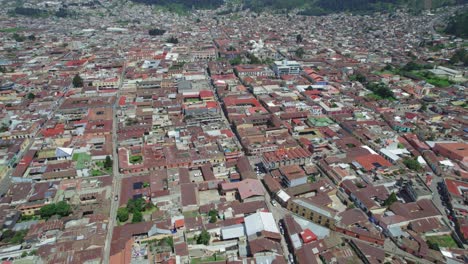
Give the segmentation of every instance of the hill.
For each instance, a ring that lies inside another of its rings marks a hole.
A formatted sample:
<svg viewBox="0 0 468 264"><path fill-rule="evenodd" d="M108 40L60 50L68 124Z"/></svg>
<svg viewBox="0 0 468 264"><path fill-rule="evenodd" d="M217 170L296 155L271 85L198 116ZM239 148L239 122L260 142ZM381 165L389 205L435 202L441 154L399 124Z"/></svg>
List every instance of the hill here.
<svg viewBox="0 0 468 264"><path fill-rule="evenodd" d="M467 38L468 38L468 9L466 9L451 18L445 30L445 33L454 35L458 37Z"/></svg>
<svg viewBox="0 0 468 264"><path fill-rule="evenodd" d="M388 11L398 7L405 7L415 11L420 11L429 8L435 8L447 5L460 4L468 2L468 0L286 0L202 0L131 0L134 2L169 7L169 10L174 9L173 7L188 9L194 8L199 9L209 9L218 8L226 2L231 6L241 4L244 9L249 9L255 12L261 12L266 10L279 11L284 10L289 11L295 9L300 9L299 14L306 15L324 15L332 13L341 12L368 13L378 11Z"/></svg>

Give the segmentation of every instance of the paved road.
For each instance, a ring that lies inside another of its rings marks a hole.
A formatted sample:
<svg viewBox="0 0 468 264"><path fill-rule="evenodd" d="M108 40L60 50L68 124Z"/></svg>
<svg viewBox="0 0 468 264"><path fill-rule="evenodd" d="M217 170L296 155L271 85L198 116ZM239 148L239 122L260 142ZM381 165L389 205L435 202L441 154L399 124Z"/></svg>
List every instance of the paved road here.
<svg viewBox="0 0 468 264"><path fill-rule="evenodd" d="M111 200L110 213L106 239L105 244L104 252L103 263L110 263L110 251L112 239L113 231L116 221L117 210L119 206L120 196L115 201L114 197L120 193L121 188L122 176L119 172L118 156L117 149L118 144L117 131L118 127L117 112L119 104L120 93L122 88L125 75L126 66L124 65L122 72L118 89L116 97L118 97L113 107L113 120L112 135L113 157L113 183L111 195Z"/></svg>

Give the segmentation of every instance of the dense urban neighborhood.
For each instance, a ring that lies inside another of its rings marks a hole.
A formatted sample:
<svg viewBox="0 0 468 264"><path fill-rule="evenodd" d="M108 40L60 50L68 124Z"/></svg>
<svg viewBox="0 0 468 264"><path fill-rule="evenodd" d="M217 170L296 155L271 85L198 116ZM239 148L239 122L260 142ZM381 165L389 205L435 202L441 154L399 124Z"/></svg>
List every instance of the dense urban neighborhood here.
<svg viewBox="0 0 468 264"><path fill-rule="evenodd" d="M451 5L434 8L428 0L418 13L400 7L388 12L358 13L343 12L307 17L298 12L254 12L251 6L238 6L241 1L229 1L217 8L185 9L176 1L168 7L142 3L148 1L100 0L34 1L3 1L0 11L0 264L71 263L245 264L438 263L462 264L468 262L468 40L456 23L466 23L467 5Z"/></svg>

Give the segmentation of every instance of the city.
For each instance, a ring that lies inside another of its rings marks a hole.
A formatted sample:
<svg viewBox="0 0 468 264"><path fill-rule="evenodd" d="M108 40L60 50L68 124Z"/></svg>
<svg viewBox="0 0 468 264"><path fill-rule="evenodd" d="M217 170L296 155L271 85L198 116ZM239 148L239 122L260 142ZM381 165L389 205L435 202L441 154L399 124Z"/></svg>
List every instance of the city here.
<svg viewBox="0 0 468 264"><path fill-rule="evenodd" d="M464 1L438 6L428 0L418 13L404 8L368 13L335 12L312 17L295 12L256 11L240 1L221 1L220 7L182 9L183 5L148 5L145 1L97 0L37 1L3 1L0 21L0 264L50 263L275 264L376 263L468 263L468 43L466 30L460 34L456 22L467 17L468 5Z"/></svg>

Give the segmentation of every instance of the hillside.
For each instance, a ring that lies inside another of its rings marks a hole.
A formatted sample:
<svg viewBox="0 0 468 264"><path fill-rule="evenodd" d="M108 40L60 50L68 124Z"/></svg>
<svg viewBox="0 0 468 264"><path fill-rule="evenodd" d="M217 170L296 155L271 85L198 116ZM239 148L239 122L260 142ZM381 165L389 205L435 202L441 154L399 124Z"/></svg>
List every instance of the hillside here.
<svg viewBox="0 0 468 264"><path fill-rule="evenodd" d="M377 11L386 11L391 10L397 7L404 7L414 11L419 11L428 8L435 8L447 5L467 3L468 0L286 0L226 0L231 6L241 3L243 9L249 9L255 12L261 12L267 10L279 11L284 10L302 9L299 14L306 15L323 15L338 12L342 12L346 11L360 13L367 13ZM172 8L175 7L189 9L193 8L200 9L210 9L219 7L226 1L220 0L132 0L133 2L156 5Z"/></svg>
<svg viewBox="0 0 468 264"><path fill-rule="evenodd" d="M468 38L468 9L466 9L453 17L452 17L449 22L446 29L445 28L445 33L454 35L458 37L467 38Z"/></svg>

